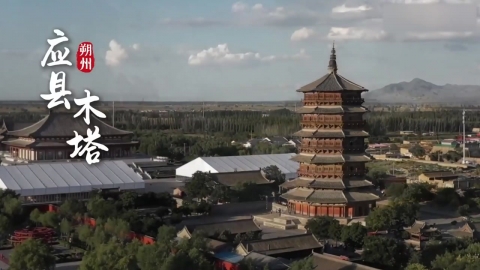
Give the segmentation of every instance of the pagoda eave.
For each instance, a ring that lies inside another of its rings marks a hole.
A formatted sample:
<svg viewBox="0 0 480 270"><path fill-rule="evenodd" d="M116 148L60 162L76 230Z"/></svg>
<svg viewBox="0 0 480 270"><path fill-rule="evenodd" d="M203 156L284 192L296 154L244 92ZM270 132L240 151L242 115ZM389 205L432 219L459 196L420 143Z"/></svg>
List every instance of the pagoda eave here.
<svg viewBox="0 0 480 270"><path fill-rule="evenodd" d="M298 131L293 134L294 137L315 138L336 138L357 137L369 137L369 135L366 131L360 130L335 130L313 129L303 129L299 131Z"/></svg>
<svg viewBox="0 0 480 270"><path fill-rule="evenodd" d="M371 161L371 157L364 155L346 155L348 154L340 155L310 155L301 153L301 154L295 156L290 159L299 163L316 164L333 164L354 163L365 163Z"/></svg>

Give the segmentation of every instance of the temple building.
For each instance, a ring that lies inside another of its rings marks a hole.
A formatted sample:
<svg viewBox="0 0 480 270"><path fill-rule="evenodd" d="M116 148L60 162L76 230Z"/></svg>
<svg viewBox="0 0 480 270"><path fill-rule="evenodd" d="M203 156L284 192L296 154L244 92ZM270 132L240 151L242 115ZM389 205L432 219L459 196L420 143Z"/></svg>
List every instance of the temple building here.
<svg viewBox="0 0 480 270"><path fill-rule="evenodd" d="M291 159L300 163L298 178L283 184L281 188L288 191L280 196L287 201L288 209L293 213L309 216L329 216L343 218L349 218L368 215L379 198L375 193L372 183L365 179L366 169L366 163L372 159L365 152L366 147L365 140L369 135L364 129L367 122L362 118L367 111L362 105L364 101L360 95L368 89L350 81L338 74L335 50L333 46L328 67L328 73L319 79L300 88L298 92L304 93L303 107L296 112L302 114L301 121L302 129L293 135L301 138L301 147L298 154Z"/></svg>
<svg viewBox="0 0 480 270"><path fill-rule="evenodd" d="M0 134L4 150L8 151L11 157L18 159L29 161L54 160L60 160L71 159L70 156L74 151L74 146L70 146L65 142L75 137L74 131L86 138L88 127L93 131L96 125L99 129L100 138L94 141L109 147L109 152L99 150L100 154L100 159L105 158L119 158L131 156L134 147L138 146L138 142L132 141L133 133L128 131L121 130L107 124L98 118L93 114L90 115L90 125L86 124L82 116L74 118L74 112L59 112L50 110L48 115L36 123L18 130L8 130L4 124L0 130ZM81 157L75 157L75 159L84 159Z"/></svg>

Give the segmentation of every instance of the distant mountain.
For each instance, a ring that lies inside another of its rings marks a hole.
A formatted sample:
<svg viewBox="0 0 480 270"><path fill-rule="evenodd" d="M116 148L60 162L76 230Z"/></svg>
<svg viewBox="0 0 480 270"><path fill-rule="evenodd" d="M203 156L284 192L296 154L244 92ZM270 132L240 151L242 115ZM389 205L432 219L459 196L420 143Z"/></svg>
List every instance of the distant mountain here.
<svg viewBox="0 0 480 270"><path fill-rule="evenodd" d="M417 103L415 104L436 103L463 104L478 104L480 101L480 86L470 85L457 85L447 84L442 86L434 84L418 78L416 78L409 82L402 82L388 85L380 89L367 92L364 96L366 103Z"/></svg>

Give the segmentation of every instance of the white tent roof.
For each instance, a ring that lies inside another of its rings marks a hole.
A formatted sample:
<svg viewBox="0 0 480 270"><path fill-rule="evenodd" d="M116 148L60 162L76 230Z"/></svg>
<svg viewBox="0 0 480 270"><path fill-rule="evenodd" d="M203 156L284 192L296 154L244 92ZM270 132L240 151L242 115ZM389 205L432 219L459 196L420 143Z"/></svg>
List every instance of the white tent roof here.
<svg viewBox="0 0 480 270"><path fill-rule="evenodd" d="M194 173L198 171L216 173L240 171L249 171L258 170L275 164L284 174L296 174L299 166L297 162L290 160L290 159L297 154L293 153L288 153L286 154L278 154L256 155L235 156L217 157L200 157L176 169L176 173L178 176L191 177Z"/></svg>
<svg viewBox="0 0 480 270"><path fill-rule="evenodd" d="M143 189L145 184L141 176L134 172L124 161L118 160L114 161L102 161L99 163L89 165L85 162L56 162L9 166L0 166L0 188L14 190L22 196L28 196L88 192L94 189L107 189L111 188L130 189Z"/></svg>

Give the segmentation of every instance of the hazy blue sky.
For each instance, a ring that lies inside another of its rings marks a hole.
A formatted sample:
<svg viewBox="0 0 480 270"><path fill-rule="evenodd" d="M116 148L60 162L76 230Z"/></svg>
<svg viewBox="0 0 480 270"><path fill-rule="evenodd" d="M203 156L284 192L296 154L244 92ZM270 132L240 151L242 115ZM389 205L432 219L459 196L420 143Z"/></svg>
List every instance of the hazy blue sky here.
<svg viewBox="0 0 480 270"><path fill-rule="evenodd" d="M49 92L48 85L51 69L41 68L40 63L48 47L46 39L55 37L52 29L59 28L68 35L73 67L66 68L69 90L82 97L85 87L104 100L194 101L283 100L301 98L294 90L326 74L331 42L336 39L339 71L342 75L370 89L375 89L390 83L409 81L416 77L438 84L480 84L480 50L477 20L477 2L462 0L413 0L278 0L236 2L227 0L189 1L144 0L138 1L112 0L48 0L8 0L3 2L0 11L0 92L2 99L39 99L40 94ZM91 74L83 74L75 69L75 54L78 44L83 41L93 42L97 65Z"/></svg>

